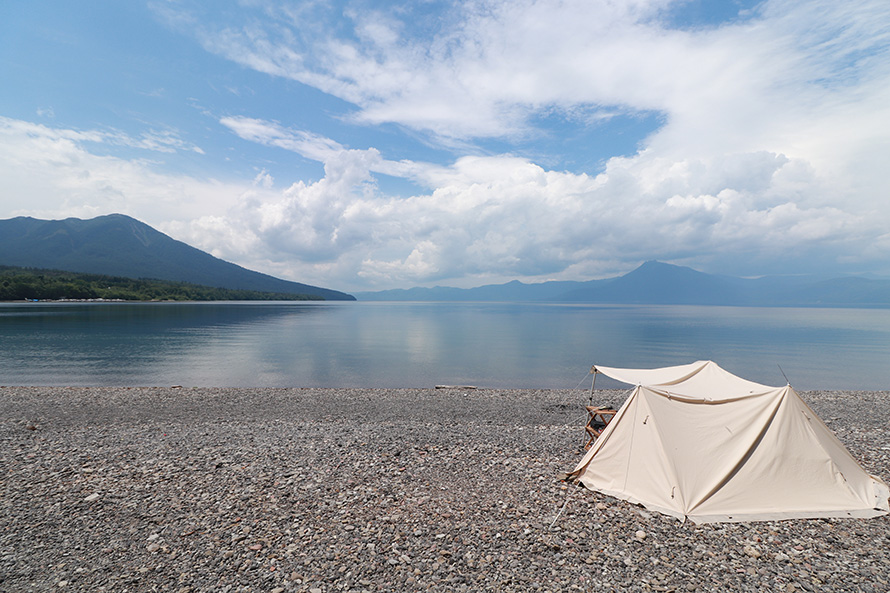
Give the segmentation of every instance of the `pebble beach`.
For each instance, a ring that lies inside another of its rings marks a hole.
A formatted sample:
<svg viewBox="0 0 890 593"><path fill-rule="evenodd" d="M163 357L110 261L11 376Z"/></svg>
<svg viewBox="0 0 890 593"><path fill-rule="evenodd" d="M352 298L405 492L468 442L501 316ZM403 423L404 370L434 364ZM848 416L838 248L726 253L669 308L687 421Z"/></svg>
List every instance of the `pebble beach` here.
<svg viewBox="0 0 890 593"><path fill-rule="evenodd" d="M869 519L806 520L695 525L559 481L579 460L583 445L587 390L120 388L0 387L0 592L41 591L189 592L576 591L852 591L869 593L890 590L890 518ZM890 392L811 392L800 393L869 473L890 480ZM627 394L620 391L596 391L593 404L618 406Z"/></svg>

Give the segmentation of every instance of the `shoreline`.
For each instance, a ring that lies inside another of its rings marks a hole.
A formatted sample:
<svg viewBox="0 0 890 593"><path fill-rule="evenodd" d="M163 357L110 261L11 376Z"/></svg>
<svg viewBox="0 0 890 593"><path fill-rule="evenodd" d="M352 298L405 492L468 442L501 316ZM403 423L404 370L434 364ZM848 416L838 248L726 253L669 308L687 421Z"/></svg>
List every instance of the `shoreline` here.
<svg viewBox="0 0 890 593"><path fill-rule="evenodd" d="M588 390L426 389L59 387L0 387L0 506L0 591L318 591L683 591L768 590L795 591L881 591L890 583L890 519L816 520L700 525L685 523L597 493L566 487L557 478L578 463ZM868 472L890 481L890 392L809 391L800 394ZM627 391L596 390L594 403L619 406Z"/></svg>

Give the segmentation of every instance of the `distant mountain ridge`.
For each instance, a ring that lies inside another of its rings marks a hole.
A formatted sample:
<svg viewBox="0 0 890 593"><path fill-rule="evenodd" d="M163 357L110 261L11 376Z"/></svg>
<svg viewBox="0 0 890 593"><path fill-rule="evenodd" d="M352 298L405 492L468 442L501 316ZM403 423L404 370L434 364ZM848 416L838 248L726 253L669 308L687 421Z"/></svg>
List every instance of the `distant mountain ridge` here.
<svg viewBox="0 0 890 593"><path fill-rule="evenodd" d="M316 296L331 300L354 300L353 296L339 291L283 280L227 262L172 238L144 223L123 214L111 214L86 220L71 218L60 220L43 220L25 217L0 220L0 264L21 267L50 269L133 278L145 278L185 282L221 288Z"/></svg>
<svg viewBox="0 0 890 593"><path fill-rule="evenodd" d="M754 306L871 307L890 308L890 281L855 277L823 278L810 276L794 277L766 277L750 279L704 273L685 267L650 260L628 274L612 278L579 282L559 281L530 284L514 281L503 284L464 289L446 287L418 288L356 293L358 299L364 301L492 301L624 304L651 304Z"/></svg>

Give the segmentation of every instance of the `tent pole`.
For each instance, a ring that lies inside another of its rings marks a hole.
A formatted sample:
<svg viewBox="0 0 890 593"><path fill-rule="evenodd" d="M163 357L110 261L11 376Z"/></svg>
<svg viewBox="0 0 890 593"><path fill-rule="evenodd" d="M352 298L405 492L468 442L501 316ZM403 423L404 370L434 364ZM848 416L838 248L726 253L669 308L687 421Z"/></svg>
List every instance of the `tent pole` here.
<svg viewBox="0 0 890 593"><path fill-rule="evenodd" d="M593 374L593 378L589 394L588 403L586 409L588 417L586 426L589 426L593 419L590 409L593 405L593 395L595 387L596 375L597 373L595 365L590 368L589 374ZM582 438L582 449L585 447L584 442L585 439L591 439L585 428L585 432Z"/></svg>

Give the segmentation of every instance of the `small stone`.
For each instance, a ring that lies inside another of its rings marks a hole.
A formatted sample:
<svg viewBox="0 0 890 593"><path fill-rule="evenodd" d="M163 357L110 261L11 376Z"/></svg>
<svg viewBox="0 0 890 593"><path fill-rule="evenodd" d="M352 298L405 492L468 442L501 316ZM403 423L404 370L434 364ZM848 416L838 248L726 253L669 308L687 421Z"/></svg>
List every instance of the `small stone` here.
<svg viewBox="0 0 890 593"><path fill-rule="evenodd" d="M758 558L761 556L761 552L754 546L746 545L743 549L744 553L750 557L754 558Z"/></svg>
<svg viewBox="0 0 890 593"><path fill-rule="evenodd" d="M100 498L100 494L98 493L94 493L84 498L84 502L93 502L99 499Z"/></svg>
<svg viewBox="0 0 890 593"><path fill-rule="evenodd" d="M68 585L69 583L69 582L65 580L62 580L57 583L58 588L59 587L64 587Z"/></svg>
<svg viewBox="0 0 890 593"><path fill-rule="evenodd" d="M277 588L273 588L270 593L282 593L286 590L282 587L275 587Z"/></svg>
<svg viewBox="0 0 890 593"><path fill-rule="evenodd" d="M640 540L640 541L644 540L647 536L646 532L642 530L636 530L635 535L636 539Z"/></svg>
<svg viewBox="0 0 890 593"><path fill-rule="evenodd" d="M160 549L160 545L156 543L152 543L147 546L146 545L146 550L151 553L157 552Z"/></svg>

